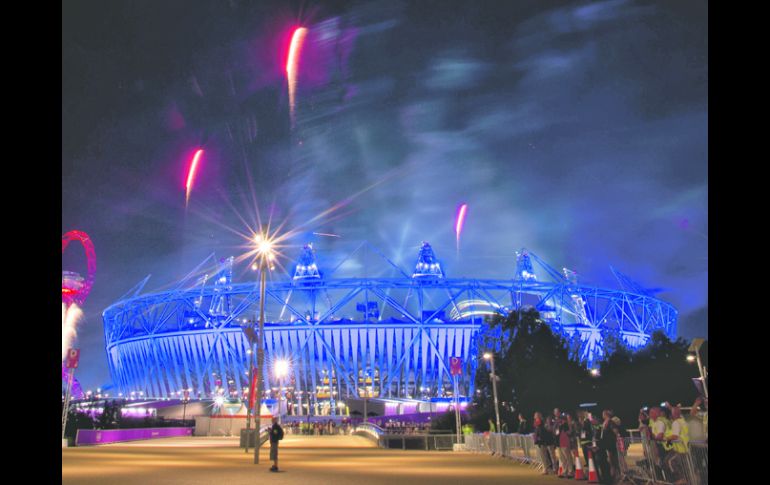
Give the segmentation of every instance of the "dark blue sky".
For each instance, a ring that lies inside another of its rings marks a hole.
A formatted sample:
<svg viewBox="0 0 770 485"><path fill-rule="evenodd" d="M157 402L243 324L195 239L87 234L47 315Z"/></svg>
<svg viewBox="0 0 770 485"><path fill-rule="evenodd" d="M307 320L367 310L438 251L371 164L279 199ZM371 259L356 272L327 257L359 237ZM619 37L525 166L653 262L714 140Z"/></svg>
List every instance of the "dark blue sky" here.
<svg viewBox="0 0 770 485"><path fill-rule="evenodd" d="M593 2L293 2L222 2L67 2L63 7L62 70L62 228L88 231L96 247L98 271L78 334L83 358L78 374L85 388L109 383L100 313L150 272L149 291L178 280L212 251L220 257L241 254L241 241L218 224L245 230L235 212L249 220L251 193L262 211L295 227L341 201L350 199L335 219L310 226L293 243L314 240L323 264L333 265L366 239L403 267L411 266L421 240L430 240L450 276L510 277L515 266L514 250L525 246L554 266L575 269L585 283L617 287L610 263L645 286L666 289L658 295L679 308L681 337L708 336L707 2L641 2L613 0ZM295 128L291 128L284 64L290 29L299 23L310 29L301 60ZM185 210L184 177L190 154L197 145L206 149L198 181ZM454 213L461 201L470 204L459 257L455 253ZM63 268L83 271L83 257L71 247L63 258ZM318 238L312 231L338 233L342 238ZM342 271L356 271L355 260Z"/></svg>

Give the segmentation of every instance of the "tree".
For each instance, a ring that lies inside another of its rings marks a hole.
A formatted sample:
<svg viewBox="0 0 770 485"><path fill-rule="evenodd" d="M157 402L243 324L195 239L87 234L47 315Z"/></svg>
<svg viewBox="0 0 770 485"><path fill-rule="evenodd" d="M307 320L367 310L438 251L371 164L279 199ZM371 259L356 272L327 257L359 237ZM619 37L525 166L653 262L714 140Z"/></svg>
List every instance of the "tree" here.
<svg viewBox="0 0 770 485"><path fill-rule="evenodd" d="M674 405L680 403L687 406L694 400L696 392L691 379L698 376L697 367L688 363L686 359L689 344L680 338L672 342L662 331L657 331L652 334L648 345L634 353L620 339L610 340L616 346L601 365L601 376L598 380L597 400L602 408L613 409L625 426L636 427L639 408L645 406L654 406L667 401Z"/></svg>
<svg viewBox="0 0 770 485"><path fill-rule="evenodd" d="M604 359L599 377L592 377L584 365L577 361L576 347L552 331L533 307L526 307L512 312L505 317L497 316L488 322L495 338L482 343L482 347L489 349L498 348L495 357L501 422L508 422L508 429L513 429L519 411L531 421L535 410L550 414L554 406L566 411L576 411L581 403L596 402L599 410L610 409L621 419L624 426L635 427L639 409L644 406L654 406L666 401L675 404L689 405L697 395L691 379L699 376L697 366L686 362L689 344L680 338L672 342L662 331L653 332L648 345L634 353L619 336L609 333L604 336ZM477 390L470 420L477 429L486 430L490 419L494 421L494 406L488 365L480 365L475 377Z"/></svg>
<svg viewBox="0 0 770 485"><path fill-rule="evenodd" d="M431 430L436 431L443 431L450 430L454 433L456 433L456 417L454 409L437 416L431 420ZM461 426L467 422L465 415L461 412Z"/></svg>
<svg viewBox="0 0 770 485"><path fill-rule="evenodd" d="M508 429L513 429L519 411L530 419L535 411L547 413L555 406L567 410L573 410L590 395L588 374L586 368L571 358L568 342L553 333L548 325L541 319L538 311L530 306L510 312L506 317L499 316L488 322L492 328L497 328L501 331L500 349L496 356L496 372L499 376L498 391L500 406L501 422L508 422ZM471 421L479 429L487 429L487 419L494 418L494 407L488 368L480 366L476 378L478 392L474 399L474 408Z"/></svg>

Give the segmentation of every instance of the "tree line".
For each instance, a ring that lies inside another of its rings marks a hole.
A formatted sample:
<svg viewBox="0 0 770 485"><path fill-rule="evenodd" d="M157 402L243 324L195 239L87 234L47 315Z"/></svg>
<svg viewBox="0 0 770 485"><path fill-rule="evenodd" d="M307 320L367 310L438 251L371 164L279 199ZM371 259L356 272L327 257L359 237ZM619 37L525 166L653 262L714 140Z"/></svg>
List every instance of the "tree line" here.
<svg viewBox="0 0 770 485"><path fill-rule="evenodd" d="M698 366L687 361L689 343L680 338L672 341L661 330L653 333L647 345L640 350L632 351L623 341L611 334L603 338L604 357L600 364L600 372L595 376L578 358L578 347L552 331L551 327L541 319L538 311L531 307L524 307L505 316L498 315L488 322L495 336L480 344L480 355L485 348L494 353L500 418L503 431L512 432L518 430L518 414L522 413L531 425L534 412L539 411L549 415L555 407L574 413L577 409L585 409L599 415L603 409L611 409L626 428L635 428L640 407L654 406L666 402L690 406L698 395L692 379L699 377ZM476 391L468 420L478 432L488 430L495 419L493 393L488 362L482 360L475 376ZM435 425L454 428L454 417L447 416L435 421ZM707 367L708 351L707 341L701 349L701 358ZM582 406L591 403L596 403L594 407Z"/></svg>

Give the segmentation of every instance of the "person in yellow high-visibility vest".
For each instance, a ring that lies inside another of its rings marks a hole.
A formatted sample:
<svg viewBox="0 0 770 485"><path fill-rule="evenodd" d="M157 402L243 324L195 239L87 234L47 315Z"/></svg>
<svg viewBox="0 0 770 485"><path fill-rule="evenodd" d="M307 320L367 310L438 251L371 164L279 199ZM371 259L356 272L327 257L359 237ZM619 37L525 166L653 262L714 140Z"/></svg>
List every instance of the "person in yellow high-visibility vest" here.
<svg viewBox="0 0 770 485"><path fill-rule="evenodd" d="M667 430L670 426L661 408L656 406L649 409L650 428L650 432L652 440L650 444L651 459L653 466L660 470L664 468L664 458L668 449L665 441L665 437Z"/></svg>
<svg viewBox="0 0 770 485"><path fill-rule="evenodd" d="M679 406L671 407L673 421L670 428L666 432L665 440L672 447L666 458L666 463L676 479L678 479L677 483L686 479L684 465L685 454L688 452L689 434L688 424L681 414L681 410Z"/></svg>

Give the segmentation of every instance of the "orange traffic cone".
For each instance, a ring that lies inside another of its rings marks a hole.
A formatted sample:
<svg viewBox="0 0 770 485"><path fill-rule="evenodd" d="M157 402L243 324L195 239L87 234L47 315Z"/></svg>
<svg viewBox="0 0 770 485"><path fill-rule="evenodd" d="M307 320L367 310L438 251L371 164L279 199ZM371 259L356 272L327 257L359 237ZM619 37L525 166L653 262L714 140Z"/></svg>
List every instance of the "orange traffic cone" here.
<svg viewBox="0 0 770 485"><path fill-rule="evenodd" d="M577 480L581 480L585 479L585 476L584 476L582 464L580 459L576 454L575 459L575 472L574 479Z"/></svg>
<svg viewBox="0 0 770 485"><path fill-rule="evenodd" d="M588 458L588 465L589 469L588 474L588 483L598 483L598 478L595 466L593 459L592 451L589 451Z"/></svg>

